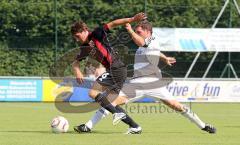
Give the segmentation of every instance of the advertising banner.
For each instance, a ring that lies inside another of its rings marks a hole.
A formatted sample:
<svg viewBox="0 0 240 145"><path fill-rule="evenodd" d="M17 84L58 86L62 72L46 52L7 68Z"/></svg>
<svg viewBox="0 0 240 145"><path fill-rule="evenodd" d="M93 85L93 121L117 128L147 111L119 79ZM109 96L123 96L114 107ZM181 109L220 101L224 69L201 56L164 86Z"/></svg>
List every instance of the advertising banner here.
<svg viewBox="0 0 240 145"><path fill-rule="evenodd" d="M1 79L0 84L0 101L42 101L42 80L40 79Z"/></svg>
<svg viewBox="0 0 240 145"><path fill-rule="evenodd" d="M94 80L89 78L85 78L85 82L81 85L77 84L76 79L60 79L52 80L48 78L46 79L32 79L26 78L10 79L5 78L0 80L0 101L34 101L53 102L57 101L78 102L90 102L95 100L90 98L88 94L89 90L93 84ZM188 80L180 79L174 79L174 81L167 85L162 88L166 89L164 94L181 102L240 102L240 81L234 80L221 80L217 79L213 80L204 80L192 79ZM153 102L156 100L152 98L145 98L137 102Z"/></svg>
<svg viewBox="0 0 240 145"><path fill-rule="evenodd" d="M192 28L154 28L153 30L153 34L159 41L159 47L161 47L162 51L170 51L191 52L210 52L208 51L215 52L240 52L240 29L236 28L216 28L212 29Z"/></svg>
<svg viewBox="0 0 240 145"><path fill-rule="evenodd" d="M79 85L74 78L70 78L66 79L59 79L53 80L47 79L43 80L43 101L46 102L51 102L58 101L63 102L61 101L70 102L90 102L94 101L88 94L90 89L91 89L93 84L95 80L90 78L85 78L83 84ZM138 101L142 102L154 102L155 100L151 98L144 98Z"/></svg>
<svg viewBox="0 0 240 145"><path fill-rule="evenodd" d="M46 102L60 101L79 102L85 102L94 101L88 96L89 89L94 81L90 79L86 78L83 85L79 85L75 80L76 79L67 78L69 79L57 79L53 80L47 79L43 80L43 101Z"/></svg>
<svg viewBox="0 0 240 145"><path fill-rule="evenodd" d="M169 84L166 88L172 97L173 97L177 100L183 102L240 102L240 81L213 81L215 80L209 81L198 81L194 80L192 81L176 80Z"/></svg>

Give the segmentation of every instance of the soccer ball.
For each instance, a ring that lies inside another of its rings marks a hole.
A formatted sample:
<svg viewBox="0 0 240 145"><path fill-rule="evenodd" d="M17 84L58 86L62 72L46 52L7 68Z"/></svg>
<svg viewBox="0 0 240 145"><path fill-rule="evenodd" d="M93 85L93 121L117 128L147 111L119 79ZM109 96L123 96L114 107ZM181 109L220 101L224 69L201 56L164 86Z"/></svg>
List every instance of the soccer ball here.
<svg viewBox="0 0 240 145"><path fill-rule="evenodd" d="M67 120L66 118L65 120L65 118L61 116L58 116L54 118L53 119L51 123L51 128L53 133L65 133L67 132L69 128L69 124Z"/></svg>

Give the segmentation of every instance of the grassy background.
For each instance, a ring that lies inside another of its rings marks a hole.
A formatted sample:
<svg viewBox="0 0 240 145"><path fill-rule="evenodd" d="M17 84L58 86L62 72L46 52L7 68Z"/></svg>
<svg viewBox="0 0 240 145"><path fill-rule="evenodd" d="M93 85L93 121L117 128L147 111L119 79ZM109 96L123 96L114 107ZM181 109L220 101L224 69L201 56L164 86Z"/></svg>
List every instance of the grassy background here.
<svg viewBox="0 0 240 145"><path fill-rule="evenodd" d="M218 130L217 134L213 135L204 132L200 130L194 125L180 115L172 112L154 111L149 110L152 106L159 107L159 104L148 103L138 104L134 103L127 106L127 110L132 117L142 126L144 132L140 135L126 135L122 133L127 132L127 126L122 123L116 126L112 126L112 119L110 115L99 123L91 134L78 134L73 131L73 126L86 122L93 114L95 112L83 113L62 113L58 111L52 103L14 103L0 102L0 145L113 145L135 145L139 144L146 145L240 145L240 104L212 103L193 103L191 107L203 120L216 126ZM58 115L61 115L67 118L70 123L70 128L68 133L62 134L52 134L50 128L50 123L53 117Z"/></svg>

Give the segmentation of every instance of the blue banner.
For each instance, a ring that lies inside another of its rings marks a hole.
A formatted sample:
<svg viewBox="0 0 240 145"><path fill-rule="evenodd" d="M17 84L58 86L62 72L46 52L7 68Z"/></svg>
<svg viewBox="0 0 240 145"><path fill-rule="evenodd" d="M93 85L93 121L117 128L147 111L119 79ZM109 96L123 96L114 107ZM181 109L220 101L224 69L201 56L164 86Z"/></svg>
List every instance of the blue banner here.
<svg viewBox="0 0 240 145"><path fill-rule="evenodd" d="M88 94L90 89L91 89L92 86L95 81L93 81L95 80L85 79L84 84L80 85L79 86L75 80L72 80L72 86L76 86L74 87L73 88L73 92L68 97L64 97L67 98L62 101L77 102L90 102L94 101ZM151 98L144 98L142 99L135 102L155 102L155 100Z"/></svg>
<svg viewBox="0 0 240 145"><path fill-rule="evenodd" d="M32 79L1 79L0 84L0 101L42 101L42 80Z"/></svg>

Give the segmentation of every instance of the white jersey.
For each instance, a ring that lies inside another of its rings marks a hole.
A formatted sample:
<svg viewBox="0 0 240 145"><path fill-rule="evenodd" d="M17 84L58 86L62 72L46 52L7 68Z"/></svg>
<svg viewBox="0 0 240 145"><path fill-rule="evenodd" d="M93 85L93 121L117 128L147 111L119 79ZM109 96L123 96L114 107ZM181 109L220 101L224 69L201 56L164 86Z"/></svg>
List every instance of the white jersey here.
<svg viewBox="0 0 240 145"><path fill-rule="evenodd" d="M134 65L134 77L138 77L150 75L155 74L160 72L160 70L158 67L159 60L160 58L161 42L154 36L152 36L145 39L145 44L143 47L139 47L136 52L135 56Z"/></svg>
<svg viewBox="0 0 240 145"><path fill-rule="evenodd" d="M130 102L133 102L142 98L147 97L151 97L159 99L166 99L168 100L173 99L170 95L165 86L166 83L162 82L162 79L161 72L158 66L159 61L160 57L160 53L161 47L163 47L164 43L160 41L160 40L153 36L150 37L146 39L145 40L145 44L143 47L139 47L135 54L134 71L134 76L130 81L129 79L129 83L124 84L124 85L119 95L122 96L127 96Z"/></svg>

